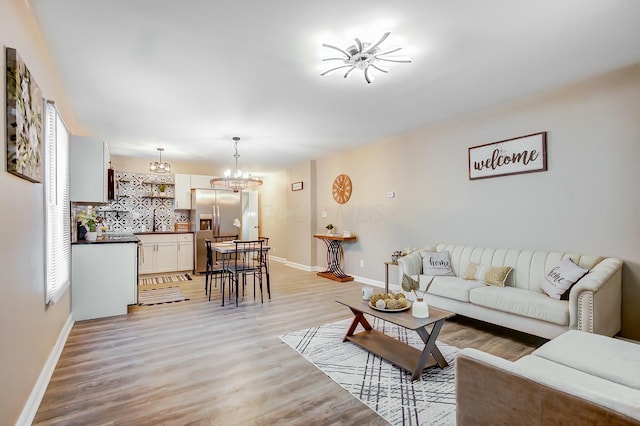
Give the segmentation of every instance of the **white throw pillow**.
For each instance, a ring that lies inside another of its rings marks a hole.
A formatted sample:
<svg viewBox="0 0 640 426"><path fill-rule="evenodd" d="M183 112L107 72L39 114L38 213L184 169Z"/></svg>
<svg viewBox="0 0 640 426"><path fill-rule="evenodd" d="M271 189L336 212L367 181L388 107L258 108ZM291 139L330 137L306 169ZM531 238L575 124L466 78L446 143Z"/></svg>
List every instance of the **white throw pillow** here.
<svg viewBox="0 0 640 426"><path fill-rule="evenodd" d="M424 251L419 254L422 256L423 270L423 275L438 276L455 276L451 266L450 254L448 251L436 252L430 252Z"/></svg>
<svg viewBox="0 0 640 426"><path fill-rule="evenodd" d="M567 258L562 261L559 265L551 269L543 278L540 285L541 289L550 297L559 300L566 291L589 271L576 265L571 259Z"/></svg>

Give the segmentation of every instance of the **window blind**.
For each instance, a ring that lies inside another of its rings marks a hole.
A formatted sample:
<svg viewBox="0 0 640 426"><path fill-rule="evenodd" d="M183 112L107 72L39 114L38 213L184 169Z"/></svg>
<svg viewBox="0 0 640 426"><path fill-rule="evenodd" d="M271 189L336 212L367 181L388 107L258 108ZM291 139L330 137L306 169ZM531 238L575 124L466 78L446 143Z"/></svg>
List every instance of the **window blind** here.
<svg viewBox="0 0 640 426"><path fill-rule="evenodd" d="M69 133L53 102L47 101L45 108L45 201L45 218L46 274L45 278L46 286L46 304L55 304L70 284L71 278L71 246L69 188Z"/></svg>

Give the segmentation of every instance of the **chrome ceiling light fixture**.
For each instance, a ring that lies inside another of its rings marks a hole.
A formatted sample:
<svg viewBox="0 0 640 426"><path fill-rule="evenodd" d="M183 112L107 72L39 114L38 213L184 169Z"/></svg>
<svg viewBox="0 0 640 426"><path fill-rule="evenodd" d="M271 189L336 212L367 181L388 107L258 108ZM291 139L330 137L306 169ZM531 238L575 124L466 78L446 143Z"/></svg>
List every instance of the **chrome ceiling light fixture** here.
<svg viewBox="0 0 640 426"><path fill-rule="evenodd" d="M387 57L387 55L397 52L403 48L400 47L385 51L381 50L380 46L388 37L392 33L386 32L377 42L373 44L361 41L359 38L355 38L355 45L351 45L345 50L329 44L323 44L323 46L340 52L345 57L333 57L321 59L323 62L330 61L342 61L344 65L332 68L320 74L323 76L340 69L349 68L344 75L346 79L354 69L364 70L364 77L368 84L374 82L374 76L371 70L372 68L384 73L388 73L388 69L382 67L379 62L381 61L403 63L411 63L411 59L407 56L395 56Z"/></svg>
<svg viewBox="0 0 640 426"><path fill-rule="evenodd" d="M167 162L163 162L162 159L162 153L164 150L164 148L157 148L157 151L159 151L159 161L150 162L149 168L150 172L157 173L170 173L171 171L171 165Z"/></svg>
<svg viewBox="0 0 640 426"><path fill-rule="evenodd" d="M240 137L233 137L235 152L234 156L235 162L235 171L230 168L225 168L222 177L216 177L210 180L211 185L223 185L231 189L235 192L249 188L251 186L258 186L263 184L263 181L252 176L246 169L244 171L238 164L238 160L240 156L238 153L238 142L240 141Z"/></svg>

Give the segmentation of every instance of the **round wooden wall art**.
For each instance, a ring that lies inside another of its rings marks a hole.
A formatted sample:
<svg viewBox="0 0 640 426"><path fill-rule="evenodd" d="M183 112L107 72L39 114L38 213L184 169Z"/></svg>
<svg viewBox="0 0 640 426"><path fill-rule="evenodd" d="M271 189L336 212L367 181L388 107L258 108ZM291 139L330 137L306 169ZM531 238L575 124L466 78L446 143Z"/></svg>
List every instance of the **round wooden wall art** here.
<svg viewBox="0 0 640 426"><path fill-rule="evenodd" d="M348 175L344 174L339 174L334 180L332 189L333 197L336 202L340 204L344 204L349 201L352 193L352 184L351 180Z"/></svg>

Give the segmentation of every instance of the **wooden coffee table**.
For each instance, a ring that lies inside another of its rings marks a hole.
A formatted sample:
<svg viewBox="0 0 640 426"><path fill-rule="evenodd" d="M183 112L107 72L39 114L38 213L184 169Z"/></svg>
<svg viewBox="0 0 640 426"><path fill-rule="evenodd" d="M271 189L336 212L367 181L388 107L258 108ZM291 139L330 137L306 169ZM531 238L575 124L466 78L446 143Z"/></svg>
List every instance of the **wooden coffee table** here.
<svg viewBox="0 0 640 426"><path fill-rule="evenodd" d="M359 294L335 300L337 302L346 306L352 311L355 316L347 332L343 341L350 341L360 346L407 371L412 373L411 381L420 379L423 369L437 365L442 369L448 365L436 344L437 337L446 319L456 314L429 306L429 318L416 318L412 316L411 309L400 312L390 313L376 310L370 307L368 301L363 301ZM405 343L399 341L383 333L373 329L364 314L379 318L405 328L416 331L425 344L425 348L421 351ZM359 323L365 330L354 334ZM427 330L428 325L433 325L430 334Z"/></svg>

